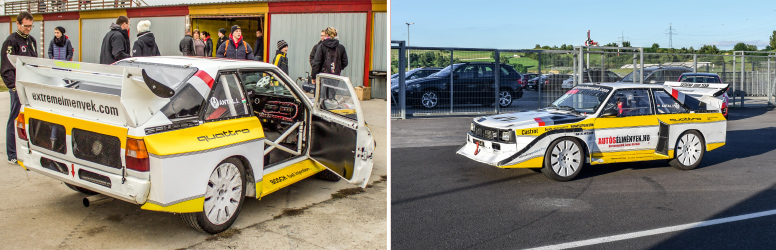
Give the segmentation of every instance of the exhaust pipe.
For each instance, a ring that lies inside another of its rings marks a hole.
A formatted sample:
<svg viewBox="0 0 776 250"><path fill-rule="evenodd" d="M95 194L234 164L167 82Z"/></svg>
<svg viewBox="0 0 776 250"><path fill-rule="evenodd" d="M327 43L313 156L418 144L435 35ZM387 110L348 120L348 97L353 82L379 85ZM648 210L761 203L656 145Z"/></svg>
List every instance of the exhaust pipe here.
<svg viewBox="0 0 776 250"><path fill-rule="evenodd" d="M102 194L98 194L96 195L88 196L83 199L83 204L85 207L89 207L91 205L96 205L109 202L114 200L114 198Z"/></svg>

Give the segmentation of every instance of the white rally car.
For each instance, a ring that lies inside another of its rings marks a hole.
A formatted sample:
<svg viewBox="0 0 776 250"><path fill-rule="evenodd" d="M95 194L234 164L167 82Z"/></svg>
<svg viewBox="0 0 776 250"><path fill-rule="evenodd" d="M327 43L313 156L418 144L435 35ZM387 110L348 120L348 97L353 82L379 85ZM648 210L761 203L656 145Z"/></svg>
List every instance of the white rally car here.
<svg viewBox="0 0 776 250"><path fill-rule="evenodd" d="M185 57L151 57L129 58L110 65L58 61L38 58L9 56L17 70L17 89L22 108L16 122L18 161L23 167L61 181L73 189L91 195L83 203L113 198L140 205L141 209L179 213L187 224L201 231L215 233L226 230L236 220L246 196L260 198L314 174L333 181L342 177L355 184L366 185L373 167L372 154L375 144L352 85L347 77L324 74L318 75L319 86L314 99L309 98L289 77L273 65L259 62Z"/></svg>
<svg viewBox="0 0 776 250"><path fill-rule="evenodd" d="M549 178L559 181L566 181L574 179L585 164L594 165L621 162L630 162L663 159L670 160L672 166L685 170L692 169L698 166L706 152L725 145L727 121L718 109L710 108L700 100L686 95L669 86L615 83L611 84L582 84L570 90L545 109L487 116L475 118L467 135L467 142L457 153L476 161L502 168L529 168L540 169ZM718 95L724 92L725 87L711 91L710 95Z"/></svg>

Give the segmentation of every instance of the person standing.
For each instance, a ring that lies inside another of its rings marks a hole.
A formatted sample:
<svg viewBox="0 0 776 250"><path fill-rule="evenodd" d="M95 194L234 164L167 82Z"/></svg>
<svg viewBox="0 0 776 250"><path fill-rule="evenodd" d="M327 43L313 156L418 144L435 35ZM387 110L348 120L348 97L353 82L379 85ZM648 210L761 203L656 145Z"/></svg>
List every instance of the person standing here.
<svg viewBox="0 0 776 250"><path fill-rule="evenodd" d="M17 15L17 31L9 35L3 43L2 49L8 54L0 59L0 75L7 88L9 89L10 99L10 112L6 130L6 151L9 163L13 164L17 164L16 151L16 139L14 122L19 114L21 104L20 104L15 86L16 78L15 62L11 62L7 55L26 56L37 57L36 40L29 34L33 26L33 16L28 12L24 11Z"/></svg>
<svg viewBox="0 0 776 250"><path fill-rule="evenodd" d="M320 73L325 73L337 75L340 75L342 70L348 65L348 60L345 47L341 44L339 42L336 29L329 27L324 30L325 37L326 36L317 50L313 61L311 77L313 80Z"/></svg>
<svg viewBox="0 0 776 250"><path fill-rule="evenodd" d="M231 26L231 32L228 40L219 47L217 51L217 57L222 58L237 59L254 60L253 51L249 45L243 39L241 32L241 28L237 25Z"/></svg>
<svg viewBox="0 0 776 250"><path fill-rule="evenodd" d="M278 51L277 49L275 60L274 58L273 64L278 67L287 75L289 74L288 63L287 55L288 45L284 40L281 40L277 42Z"/></svg>
<svg viewBox="0 0 776 250"><path fill-rule="evenodd" d="M257 39L254 46L254 60L259 61L263 61L263 55L264 47L263 38L263 34L261 30L256 30L256 35Z"/></svg>
<svg viewBox="0 0 776 250"><path fill-rule="evenodd" d="M205 42L201 39L201 35L199 29L195 29L193 33L194 54L196 56L205 56Z"/></svg>
<svg viewBox="0 0 776 250"><path fill-rule="evenodd" d="M194 54L194 49L193 38L191 35L191 31L190 27L187 26L186 30L185 31L185 35L180 42L179 47L180 52L182 52L183 56L193 56Z"/></svg>
<svg viewBox="0 0 776 250"><path fill-rule="evenodd" d="M213 45L212 39L210 39L210 35L209 32L205 31L202 32L203 40L205 43L205 56L208 57L212 57Z"/></svg>
<svg viewBox="0 0 776 250"><path fill-rule="evenodd" d="M324 30L322 30L320 34L320 38L319 42L315 45L313 47L310 53L309 60L309 62L312 68L314 58L318 48L325 38L326 36Z"/></svg>
<svg viewBox="0 0 776 250"><path fill-rule="evenodd" d="M54 29L55 38L53 38L50 44L48 51L48 55L49 59L61 60L68 61L72 61L74 50L71 43L70 39L65 34L65 28L59 26Z"/></svg>
<svg viewBox="0 0 776 250"><path fill-rule="evenodd" d="M155 41L155 36L150 30L151 23L150 20L143 20L138 23L137 28L138 33L137 35L137 39L134 43L133 48L132 55L136 57L143 56L159 56L161 55L157 45Z"/></svg>
<svg viewBox="0 0 776 250"><path fill-rule="evenodd" d="M125 16L119 16L116 21L116 23L111 23L110 30L104 37L102 44L100 56L100 64L112 64L120 60L130 57L129 32L129 19Z"/></svg>
<svg viewBox="0 0 776 250"><path fill-rule="evenodd" d="M219 38L215 47L216 49L217 50L224 42L228 40L228 39L226 36L226 29L223 28L219 28L217 36L218 34Z"/></svg>

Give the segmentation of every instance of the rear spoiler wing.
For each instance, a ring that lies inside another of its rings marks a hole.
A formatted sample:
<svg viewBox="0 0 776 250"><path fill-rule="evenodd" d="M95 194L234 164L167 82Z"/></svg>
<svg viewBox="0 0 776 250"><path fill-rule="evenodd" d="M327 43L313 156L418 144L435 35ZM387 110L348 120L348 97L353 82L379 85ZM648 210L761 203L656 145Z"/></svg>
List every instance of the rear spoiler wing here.
<svg viewBox="0 0 776 250"><path fill-rule="evenodd" d="M147 121L164 107L175 93L171 88L149 77L142 68L55 60L21 56L8 55L9 61L15 62L16 72L16 87L20 102L24 105L47 111L125 127L136 127ZM86 83L103 89L120 89L120 95L83 90L73 87L78 83Z"/></svg>
<svg viewBox="0 0 776 250"><path fill-rule="evenodd" d="M676 82L668 81L664 83L664 88L676 99L681 103L693 110L716 110L717 108L722 107L722 101L717 98L726 92L729 88L729 84L719 83L698 83Z"/></svg>

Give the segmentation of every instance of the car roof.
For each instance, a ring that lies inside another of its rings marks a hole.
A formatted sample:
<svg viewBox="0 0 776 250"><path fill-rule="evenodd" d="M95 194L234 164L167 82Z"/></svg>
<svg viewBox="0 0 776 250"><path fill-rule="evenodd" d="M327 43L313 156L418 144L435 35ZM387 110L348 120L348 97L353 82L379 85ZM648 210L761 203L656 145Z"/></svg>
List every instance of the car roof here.
<svg viewBox="0 0 776 250"><path fill-rule="evenodd" d="M714 73L683 73L682 76L719 76L718 74Z"/></svg>
<svg viewBox="0 0 776 250"><path fill-rule="evenodd" d="M221 58L203 57L179 56L157 56L153 57L133 57L121 60L124 61L130 61L148 63L164 64L187 67L195 67L202 71L206 72L212 76L216 76L219 70L232 70L248 68L257 69L272 69L277 67L273 65L264 62L249 60L238 60Z"/></svg>
<svg viewBox="0 0 776 250"><path fill-rule="evenodd" d="M673 66L662 66L658 67L647 67L643 69L646 70L653 70L651 71L659 70L680 69L692 70L692 69L687 67Z"/></svg>
<svg viewBox="0 0 776 250"><path fill-rule="evenodd" d="M622 83L601 83L589 84L585 83L587 84L580 84L578 85L591 86L605 86L610 87L616 90L616 89L637 88L646 88L663 89L665 85L655 84L644 84Z"/></svg>

